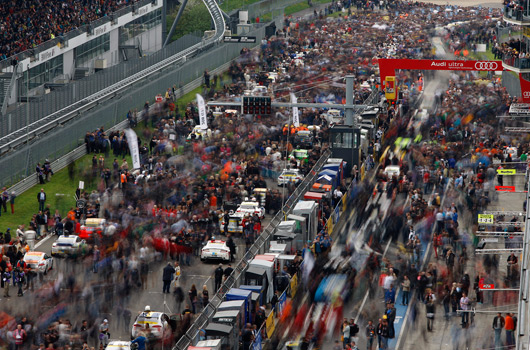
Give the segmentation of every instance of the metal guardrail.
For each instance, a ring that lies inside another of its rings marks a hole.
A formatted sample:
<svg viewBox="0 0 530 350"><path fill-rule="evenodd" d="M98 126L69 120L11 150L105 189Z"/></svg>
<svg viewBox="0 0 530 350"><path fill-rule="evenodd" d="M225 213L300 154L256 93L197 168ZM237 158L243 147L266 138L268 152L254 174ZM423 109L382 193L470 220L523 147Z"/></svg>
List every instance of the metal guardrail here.
<svg viewBox="0 0 530 350"><path fill-rule="evenodd" d="M48 131L89 109L97 105L105 99L113 97L118 93L125 90L134 84L147 78L154 73L176 64L182 64L199 53L213 46L222 41L224 34L225 22L220 9L215 0L203 0L213 20L216 32L214 36L170 57L163 60L141 71L98 92L80 100L33 123L26 127L32 131L30 136L40 134ZM0 153L16 147L24 143L28 136L23 129L19 129L13 133L4 137L0 138Z"/></svg>
<svg viewBox="0 0 530 350"><path fill-rule="evenodd" d="M282 208L271 220L267 226L258 237L249 250L237 265L234 270L221 286L205 309L208 311L206 316L204 311L199 314L188 330L175 345L171 350L185 350L197 339L200 329L204 328L211 319L222 301L229 290L239 284L251 260L259 253L264 253L273 235L275 229L294 208L294 204L300 200L316 179L319 172L331 155L331 150L326 150L315 164L308 175L289 197Z"/></svg>

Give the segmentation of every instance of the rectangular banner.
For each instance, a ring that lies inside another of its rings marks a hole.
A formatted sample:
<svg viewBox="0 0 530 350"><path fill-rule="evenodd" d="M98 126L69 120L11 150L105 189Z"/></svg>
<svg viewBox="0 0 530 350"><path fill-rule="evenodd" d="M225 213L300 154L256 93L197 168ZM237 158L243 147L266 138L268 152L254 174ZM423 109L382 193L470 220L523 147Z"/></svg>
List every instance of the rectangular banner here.
<svg viewBox="0 0 530 350"><path fill-rule="evenodd" d="M252 350L261 350L262 348L262 339L261 332L258 331L253 341Z"/></svg>
<svg viewBox="0 0 530 350"><path fill-rule="evenodd" d="M494 215L490 214L478 214L478 223L481 224L493 224L494 222Z"/></svg>
<svg viewBox="0 0 530 350"><path fill-rule="evenodd" d="M133 169L137 169L141 168L140 160L139 156L138 139L136 134L134 130L128 128L124 130L127 140L133 163Z"/></svg>
<svg viewBox="0 0 530 350"><path fill-rule="evenodd" d="M204 98L199 94L196 94L197 103L198 105L199 117L200 125L201 129L208 129L206 111Z"/></svg>
<svg viewBox="0 0 530 350"><path fill-rule="evenodd" d="M495 186L496 191L503 192L515 192L515 186Z"/></svg>
<svg viewBox="0 0 530 350"><path fill-rule="evenodd" d="M530 114L530 104L528 103L515 103L511 105L510 104L509 112L510 116L511 114L522 115L526 115ZM524 96L527 97L529 96Z"/></svg>
<svg viewBox="0 0 530 350"><path fill-rule="evenodd" d="M291 279L290 285L291 291L291 297L294 297L297 291L298 283L298 275L296 274L294 274Z"/></svg>
<svg viewBox="0 0 530 350"><path fill-rule="evenodd" d="M274 311L271 311L269 315L266 320L266 328L267 338L271 338L274 332L275 328L275 324Z"/></svg>
<svg viewBox="0 0 530 350"><path fill-rule="evenodd" d="M295 127L299 127L300 124L299 119L299 114L298 107L294 107L292 108L293 118L293 124ZM291 103L297 103L297 99L294 93L290 93L291 101Z"/></svg>
<svg viewBox="0 0 530 350"><path fill-rule="evenodd" d="M516 169L497 169L497 174L500 175L515 175L516 173Z"/></svg>
<svg viewBox="0 0 530 350"><path fill-rule="evenodd" d="M284 292L280 297L278 301L278 312L279 316L281 316L286 303L286 292Z"/></svg>
<svg viewBox="0 0 530 350"><path fill-rule="evenodd" d="M256 37L254 36L224 36L223 40L224 40L225 43L256 43Z"/></svg>
<svg viewBox="0 0 530 350"><path fill-rule="evenodd" d="M327 222L326 229L327 230L326 232L331 238L332 231L333 233L333 228L334 224L333 222L333 218L329 218Z"/></svg>

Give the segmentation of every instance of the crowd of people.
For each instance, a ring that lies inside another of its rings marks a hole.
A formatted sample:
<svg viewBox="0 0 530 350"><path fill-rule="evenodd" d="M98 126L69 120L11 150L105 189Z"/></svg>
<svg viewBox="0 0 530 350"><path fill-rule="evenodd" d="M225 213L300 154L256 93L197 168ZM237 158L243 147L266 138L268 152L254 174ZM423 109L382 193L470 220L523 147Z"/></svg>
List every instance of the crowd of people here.
<svg viewBox="0 0 530 350"><path fill-rule="evenodd" d="M0 41L0 59L4 60L24 51L31 49L49 40L63 35L70 31L87 24L101 17L107 16L134 1L132 0L92 1L80 0L73 0L58 2L54 1L22 0L10 0L0 3L0 27L2 34Z"/></svg>
<svg viewBox="0 0 530 350"><path fill-rule="evenodd" d="M130 147L124 132L98 129L85 135L86 151L93 156L91 169L68 169L73 176L78 171L92 191L79 190L77 195L87 206L53 214L42 191L37 194L39 209L29 226L39 236L48 231L78 233L81 219L95 217L107 219L103 231L116 234L96 236L79 260L81 268L66 266L56 281L41 280L34 293L44 305L53 306L54 314L82 313L83 317L23 318L9 307L5 314L17 314L18 331L13 327L0 334L3 341L20 347L31 343L35 347L85 349L90 344L104 344L109 327L107 317L114 309L117 315L111 321L127 330L133 313L129 302L136 289L149 289L149 266L172 259L163 269L163 293L173 292L176 304L184 303L184 330L232 271L221 266L213 270L214 290L191 284L187 300L183 293L186 267L196 260L203 243L215 236L250 245L261 232L261 218L246 218L251 227L239 235L230 235L220 223L230 216L226 203L238 203L253 195L255 188L269 187L264 203L267 214L280 210L283 191L269 185L288 162L306 175L329 144L329 122L320 110L305 108L300 110L300 124L312 126L314 141L307 162L290 162L288 155L294 150L287 111L251 117L217 109L208 110L208 130L198 134L193 127L199 123L199 112L194 102L179 110L174 88L168 88L162 102L146 103L142 111L128 113L131 126L145 120L138 139L141 168L134 170L125 158ZM291 302L296 313L283 312L279 320L307 343L323 344L326 334L342 334L336 349L354 349L362 342L387 350L390 339L395 338L396 290L401 288L401 301L416 310L423 302L429 331L435 329L436 305L442 304L447 318L455 316L458 311L468 311L473 302L483 302L478 285L502 275L496 262L487 255L472 275L469 268L470 252L477 245L469 231L469 219L485 208L494 196L491 185L503 180L495 177L496 162L519 159L529 151L530 145L506 140L491 126L497 112L505 112L513 99L494 81L485 84L469 73L454 74L446 90L439 95L436 111L419 129L426 142L407 147L402 157L387 151L380 166L399 165L401 174L389 177L374 175L387 186L380 186L361 179L354 169L354 194L349 202L358 211L358 223L370 218L369 208L381 198L372 194L386 191L385 199L393 202L408 197L408 206L393 206L379 214L369 245L378 252L384 239L392 235L402 248L397 256L381 258L376 252L365 256L349 243L341 254L345 261L362 260L363 270L358 272L358 265L329 263L332 240L324 228L340 195L324 203L315 241L309 242L297 256L314 261L311 279L294 264L292 271L277 271L282 287L286 276L299 275L309 293L297 293ZM296 92L299 102L345 102L345 93L340 78L349 74L355 75L355 102L361 104L379 85L376 76L378 58L434 58L430 29L437 25L489 16L489 10L455 11L449 16L431 5L384 1L371 4L337 1L305 22L289 16L277 36L263 41L259 51L247 51L229 67L230 82L221 81L222 89L216 92L217 77L205 79L206 94L216 100L234 100L234 96L262 85L279 101ZM34 25L27 14L41 6L51 9L62 6L57 22L46 22L62 32L115 10L125 2L100 3L38 4L25 3L19 12L5 8L5 29L25 12L30 30ZM378 114L379 131L372 136L360 160L373 164L397 136L415 138L414 129L407 128L410 115L390 106L388 113ZM20 226L0 264L1 272L26 272L26 278L10 273L1 283L32 290L31 272L18 266L29 238ZM495 45L492 24L470 22L445 33L447 40L466 44L453 47L456 51L484 41ZM380 280L381 290L370 294L384 301L383 308L378 303L360 320L343 320L342 312L363 284L377 286ZM322 296L319 286L330 274L343 274L342 292ZM405 91L418 92L419 82L416 74L402 72L398 74ZM244 329L244 346L263 325L262 314ZM4 35L5 57L26 47L12 47L14 40L25 31ZM33 45L54 31L42 27L34 37L26 34L20 45ZM504 285L517 286L517 261L511 258ZM420 270L426 242L433 242L435 258ZM492 328L513 331L516 320L495 318ZM388 12L353 13L353 6L369 10L376 6L400 13L388 18ZM340 321L334 326L321 321L334 312ZM344 16L331 21L325 15L344 8ZM469 312L460 313L462 327L469 327ZM303 329L306 315L316 315L309 329ZM72 11L83 14L67 25L61 22L72 16ZM276 72L274 80L264 79L261 72ZM337 187L341 195L347 193L346 180ZM39 164L37 175L43 184L46 177ZM517 154L505 153L506 148L516 146ZM285 339L273 337L275 349ZM295 189L289 184L284 199ZM322 310L315 307L323 301L327 304Z"/></svg>

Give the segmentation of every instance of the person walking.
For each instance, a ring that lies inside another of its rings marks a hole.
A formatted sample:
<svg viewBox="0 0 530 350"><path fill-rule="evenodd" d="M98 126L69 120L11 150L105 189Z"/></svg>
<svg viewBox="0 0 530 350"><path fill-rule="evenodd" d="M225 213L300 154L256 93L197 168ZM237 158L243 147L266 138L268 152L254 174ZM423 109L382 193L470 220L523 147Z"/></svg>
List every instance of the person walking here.
<svg viewBox="0 0 530 350"><path fill-rule="evenodd" d="M10 297L9 292L9 287L11 280L12 273L9 271L8 267L9 257L4 255L3 258L6 267L5 267L1 277L4 290L4 298L8 298Z"/></svg>
<svg viewBox="0 0 530 350"><path fill-rule="evenodd" d="M429 332L433 332L433 326L435 311L435 304L436 298L434 294L430 288L428 288L427 291L425 299L426 306L427 328Z"/></svg>
<svg viewBox="0 0 530 350"><path fill-rule="evenodd" d="M515 324L513 319L510 313L506 313L505 322L504 329L505 327L506 339L506 348L510 348L515 345L514 338Z"/></svg>
<svg viewBox="0 0 530 350"><path fill-rule="evenodd" d="M139 332L139 334L135 339L131 341L131 345L136 343L137 345L137 350L146 350L146 347L147 339L144 334L144 332Z"/></svg>
<svg viewBox="0 0 530 350"><path fill-rule="evenodd" d="M38 210L43 212L45 210L46 194L43 189L42 187L40 191L37 195L37 198L39 206L39 208Z"/></svg>
<svg viewBox="0 0 530 350"><path fill-rule="evenodd" d="M234 261L236 257L236 251L237 253L236 246L231 234L230 234L228 235L227 236L226 246L230 249L230 261Z"/></svg>
<svg viewBox="0 0 530 350"><path fill-rule="evenodd" d="M181 268L179 264L179 262L175 262L175 268L174 266L175 271L174 276L174 283L175 289L179 287L180 285L181 272Z"/></svg>
<svg viewBox="0 0 530 350"><path fill-rule="evenodd" d="M380 349L383 350L387 350L388 348L388 341L390 333L388 321L386 315L383 315L383 318L381 326L381 332L380 337L381 335Z"/></svg>
<svg viewBox="0 0 530 350"><path fill-rule="evenodd" d="M409 279L407 275L404 275L403 280L401 284L402 288L402 305L408 305L409 301L409 297L411 285L411 281Z"/></svg>
<svg viewBox="0 0 530 350"><path fill-rule="evenodd" d="M378 324L376 328L377 340L377 347L380 349L382 346L382 339L383 323L381 317L378 321ZM385 316L386 318L386 315Z"/></svg>
<svg viewBox="0 0 530 350"><path fill-rule="evenodd" d="M388 302L395 303L395 298L396 292L395 288L393 284L390 284L390 288L389 289L385 291L385 301Z"/></svg>
<svg viewBox="0 0 530 350"><path fill-rule="evenodd" d="M215 269L214 274L214 279L215 285L214 292L216 293L219 289L222 283L222 282L224 271L222 267L222 266L221 262L218 267Z"/></svg>
<svg viewBox="0 0 530 350"><path fill-rule="evenodd" d="M468 313L469 307L469 298L468 298L466 293L464 291L461 298L460 299L460 310L462 310L462 322L461 324L463 328L467 328L467 326L469 319L469 311Z"/></svg>
<svg viewBox="0 0 530 350"><path fill-rule="evenodd" d="M163 293L170 293L170 288L171 282L174 276L175 270L169 261L165 267L164 266L162 279L163 281Z"/></svg>
<svg viewBox="0 0 530 350"><path fill-rule="evenodd" d="M5 214L6 212L7 214L7 202L8 202L10 197L9 192L8 192L6 187L3 187L2 194L1 192L2 206Z"/></svg>
<svg viewBox="0 0 530 350"><path fill-rule="evenodd" d="M39 162L36 167L36 174L40 185L41 184L45 184L44 179L44 171L43 166L42 168Z"/></svg>
<svg viewBox="0 0 530 350"><path fill-rule="evenodd" d="M15 214L15 200L17 196L15 191L12 191L9 198L11 210L11 214Z"/></svg>
<svg viewBox="0 0 530 350"><path fill-rule="evenodd" d="M233 267L232 269L231 264L228 264L228 267L224 270L223 275L224 273L224 278L225 280L230 276L233 271Z"/></svg>
<svg viewBox="0 0 530 350"><path fill-rule="evenodd" d="M368 320L368 325L366 327L367 348L367 350L373 350L374 341L376 333L376 329L371 320L369 322Z"/></svg>
<svg viewBox="0 0 530 350"><path fill-rule="evenodd" d="M25 266L24 268L20 267L17 267L15 271L14 280L14 281L18 287L17 297L22 297L24 293L23 292L23 286L25 282L25 271L24 273Z"/></svg>
<svg viewBox="0 0 530 350"><path fill-rule="evenodd" d="M19 350L24 348L24 343L27 337L26 332L22 327L22 324L18 324L16 329L13 333L14 338L15 342L15 350Z"/></svg>
<svg viewBox="0 0 530 350"><path fill-rule="evenodd" d="M192 309L192 313L195 314L197 310L196 308L197 302L197 290L195 284L192 284L192 285L188 293Z"/></svg>
<svg viewBox="0 0 530 350"><path fill-rule="evenodd" d="M505 324L505 320L502 316L500 312L499 312L495 318L494 317L492 328L493 328L495 337L494 336L495 342L495 350L502 350L503 347L501 337L503 327L504 328Z"/></svg>
<svg viewBox="0 0 530 350"><path fill-rule="evenodd" d="M100 345L103 345L104 349L108 344L110 335L109 330L109 324L107 319L104 319L102 323L100 324L99 329L99 337Z"/></svg>
<svg viewBox="0 0 530 350"><path fill-rule="evenodd" d="M347 320L345 319L342 326L342 327L343 347L345 348L347 344L351 343L350 342L350 339L351 329L349 324Z"/></svg>
<svg viewBox="0 0 530 350"><path fill-rule="evenodd" d="M202 298L202 303L204 309L208 304L209 302L209 292L206 285L203 285Z"/></svg>

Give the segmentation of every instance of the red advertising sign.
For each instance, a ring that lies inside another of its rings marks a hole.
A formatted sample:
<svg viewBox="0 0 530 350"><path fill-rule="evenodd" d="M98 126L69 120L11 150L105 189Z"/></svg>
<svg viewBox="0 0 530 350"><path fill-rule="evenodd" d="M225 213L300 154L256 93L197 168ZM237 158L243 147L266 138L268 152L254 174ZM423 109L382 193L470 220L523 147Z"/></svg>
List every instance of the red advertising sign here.
<svg viewBox="0 0 530 350"><path fill-rule="evenodd" d="M523 78L523 74L521 73L519 73L520 85L521 86L522 102L528 103L529 101L530 103L530 82Z"/></svg>
<svg viewBox="0 0 530 350"><path fill-rule="evenodd" d="M384 83L386 76L395 76L395 69L412 70L445 70L468 71L503 71L503 66L502 61L487 61L465 60L441 60L419 59L378 59L380 74L380 81ZM523 79L521 79L521 89L523 97L523 102L530 102L530 82L524 81L527 84L523 86Z"/></svg>
<svg viewBox="0 0 530 350"><path fill-rule="evenodd" d="M496 191L505 192L515 192L515 186L495 186Z"/></svg>
<svg viewBox="0 0 530 350"><path fill-rule="evenodd" d="M479 284L479 289L488 290L493 289L495 288L494 284L486 284L482 283L484 284Z"/></svg>

